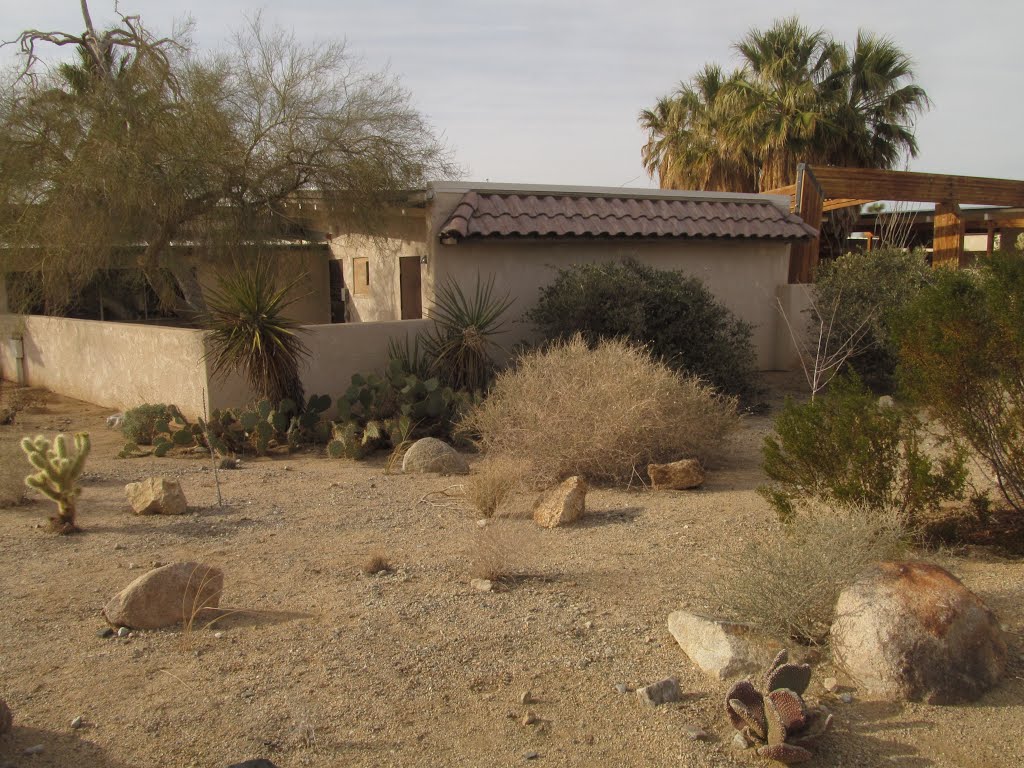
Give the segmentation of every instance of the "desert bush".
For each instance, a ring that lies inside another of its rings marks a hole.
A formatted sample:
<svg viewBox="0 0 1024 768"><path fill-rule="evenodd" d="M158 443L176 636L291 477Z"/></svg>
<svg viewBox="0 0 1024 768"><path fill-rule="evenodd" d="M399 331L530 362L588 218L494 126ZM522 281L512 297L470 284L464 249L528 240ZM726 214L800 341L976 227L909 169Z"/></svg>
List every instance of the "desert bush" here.
<svg viewBox="0 0 1024 768"><path fill-rule="evenodd" d="M528 575L535 569L541 542L539 530L530 520L498 518L488 521L486 526L474 530L468 555L471 577L496 581L508 580Z"/></svg>
<svg viewBox="0 0 1024 768"><path fill-rule="evenodd" d="M875 397L854 375L835 378L825 395L803 405L788 401L774 423L776 434L765 437L762 449L765 472L773 482L761 491L784 522L793 519L798 504L811 500L898 513L913 522L922 511L934 509L945 499L962 498L966 476L964 452L953 445L933 462L923 444L923 426L912 412L899 406L880 407Z"/></svg>
<svg viewBox="0 0 1024 768"><path fill-rule="evenodd" d="M174 414L171 408L165 404L144 404L124 411L121 429L123 434L128 441L137 445L152 445L157 434L164 431L158 427L173 419Z"/></svg>
<svg viewBox="0 0 1024 768"><path fill-rule="evenodd" d="M0 441L0 506L10 506L15 505L23 501L26 493L24 455L17 442Z"/></svg>
<svg viewBox="0 0 1024 768"><path fill-rule="evenodd" d="M823 323L829 327L834 340L856 339L846 363L871 387L880 391L893 390L897 355L896 347L891 337L891 322L933 279L933 271L927 264L923 250L883 249L868 252L848 253L834 260L822 263L817 272L813 295L814 308L808 320L813 334L817 335Z"/></svg>
<svg viewBox="0 0 1024 768"><path fill-rule="evenodd" d="M975 272L941 270L934 285L923 291L898 319L896 329L900 360L899 369L901 384L918 403L929 408L953 433L968 442L992 469L1005 500L1017 511L1024 511L1024 256L1018 253L996 254Z"/></svg>
<svg viewBox="0 0 1024 768"><path fill-rule="evenodd" d="M899 518L875 514L864 510L847 508L819 509L803 515L791 524L776 524L752 537L735 550L726 554L715 577L708 580L711 599L731 617L754 626L772 636L790 637L800 642L817 644L826 639L839 593L869 566L879 561L900 557L904 549L906 533Z"/></svg>
<svg viewBox="0 0 1024 768"><path fill-rule="evenodd" d="M375 552L370 555L363 564L361 570L366 575L376 575L380 573L386 573L392 571L392 566L386 556L380 552Z"/></svg>
<svg viewBox="0 0 1024 768"><path fill-rule="evenodd" d="M675 369L702 377L722 391L740 397L743 402L753 404L759 397L755 353L751 341L752 329L717 300L701 280L677 271L659 270L631 260L598 264L579 264L560 270L554 282L541 290L540 300L526 315L547 340L566 339L578 333L592 346L598 339L623 338L649 347L651 353Z"/></svg>
<svg viewBox="0 0 1024 768"><path fill-rule="evenodd" d="M485 518L495 517L510 498L523 483L529 469L524 461L509 457L495 456L478 463L473 472L467 479L465 486L466 499Z"/></svg>
<svg viewBox="0 0 1024 768"><path fill-rule="evenodd" d="M643 475L647 463L670 461L685 457L709 459L726 435L738 422L735 399L719 394L696 377L682 375L652 357L650 351L621 339L604 340L591 348L580 335L522 356L512 368L499 374L488 398L471 410L461 426L478 435L483 448L492 455L519 457L528 461L532 480L538 484L550 484L576 474L597 482L624 482Z"/></svg>

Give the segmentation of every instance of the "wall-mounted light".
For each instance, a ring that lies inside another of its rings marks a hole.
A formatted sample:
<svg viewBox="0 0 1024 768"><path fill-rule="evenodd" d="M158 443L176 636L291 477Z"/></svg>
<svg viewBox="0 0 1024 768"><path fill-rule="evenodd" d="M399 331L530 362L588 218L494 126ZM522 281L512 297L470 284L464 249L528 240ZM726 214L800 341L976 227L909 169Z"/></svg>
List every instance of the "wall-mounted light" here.
<svg viewBox="0 0 1024 768"><path fill-rule="evenodd" d="M423 265L427 264L428 258L426 254L424 254L420 256L420 263Z"/></svg>

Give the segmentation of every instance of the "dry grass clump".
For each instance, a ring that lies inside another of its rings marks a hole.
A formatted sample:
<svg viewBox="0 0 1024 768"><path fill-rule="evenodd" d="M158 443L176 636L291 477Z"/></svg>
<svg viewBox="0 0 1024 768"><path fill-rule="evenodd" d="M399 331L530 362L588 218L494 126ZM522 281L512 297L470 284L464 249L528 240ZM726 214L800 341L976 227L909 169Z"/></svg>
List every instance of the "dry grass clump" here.
<svg viewBox="0 0 1024 768"><path fill-rule="evenodd" d="M855 509L841 510L817 509L813 512L801 514L788 524L779 524L759 534L724 559L724 568L709 582L711 598L737 620L753 625L775 637L790 637L801 642L816 644L826 640L839 593L867 568L878 561L899 558L905 550L907 531L898 518Z"/></svg>
<svg viewBox="0 0 1024 768"><path fill-rule="evenodd" d="M541 542L539 530L531 521L519 519L496 518L489 521L486 526L477 529L472 537L468 554L471 577L495 581L505 581L528 575L535 569Z"/></svg>
<svg viewBox="0 0 1024 768"><path fill-rule="evenodd" d="M25 477L29 474L32 468L27 462L25 455L16 441L12 440L4 440L0 445L0 506L10 506L21 503L26 495Z"/></svg>
<svg viewBox="0 0 1024 768"><path fill-rule="evenodd" d="M653 358L647 350L622 340L605 340L591 350L578 334L570 340L522 356L515 367L499 375L488 398L471 412L461 426L480 435L483 448L492 455L528 458L532 477L537 484L549 484L576 474L596 482L627 482L636 474L642 474L647 464L689 458L708 459L720 445L724 435L738 424L735 398L722 396L696 378L683 376Z"/></svg>
<svg viewBox="0 0 1024 768"><path fill-rule="evenodd" d="M384 554L376 552L369 556L362 566L362 572L366 575L375 575L392 571L392 566Z"/></svg>
<svg viewBox="0 0 1024 768"><path fill-rule="evenodd" d="M521 460L500 456L482 460L476 467L464 485L467 500L483 517L488 518L504 513L511 498L522 486L529 471L528 463Z"/></svg>

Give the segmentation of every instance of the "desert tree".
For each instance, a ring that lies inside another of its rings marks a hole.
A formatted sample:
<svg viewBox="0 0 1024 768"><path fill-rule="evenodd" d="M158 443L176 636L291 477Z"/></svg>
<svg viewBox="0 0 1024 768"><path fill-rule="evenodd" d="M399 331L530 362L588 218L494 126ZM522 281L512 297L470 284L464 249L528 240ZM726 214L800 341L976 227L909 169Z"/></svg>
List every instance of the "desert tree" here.
<svg viewBox="0 0 1024 768"><path fill-rule="evenodd" d="M137 16L120 15L114 27L97 31L84 0L81 5L85 29L81 34L26 30L16 40L22 59L0 88L0 238L5 244L0 271L21 270L36 273L46 306L57 311L100 270L116 267L139 267L164 304L190 317L206 308L194 273L171 245L184 242L198 255L230 262L266 238L289 230L289 203L309 193L337 203L336 210L369 226L385 201L433 176L449 176L455 171L449 153L396 78L387 73L367 71L340 41L306 45L284 30L267 29L258 16L249 19L222 55L203 55L193 49L186 28L164 38L151 33ZM74 49L71 61L60 50Z"/></svg>

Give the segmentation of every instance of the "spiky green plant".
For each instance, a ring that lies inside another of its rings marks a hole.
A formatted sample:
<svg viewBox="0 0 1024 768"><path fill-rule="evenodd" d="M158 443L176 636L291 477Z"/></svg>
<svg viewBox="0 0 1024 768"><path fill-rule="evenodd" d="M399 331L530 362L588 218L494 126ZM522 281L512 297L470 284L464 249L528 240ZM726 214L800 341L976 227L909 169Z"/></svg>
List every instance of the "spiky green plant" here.
<svg viewBox="0 0 1024 768"><path fill-rule="evenodd" d="M437 289L434 307L427 314L436 324L422 336L425 353L431 363L431 372L456 391L486 390L491 382L495 366L492 354L502 349L492 338L504 330L503 314L514 302L507 293L500 297L496 295L494 275L482 282L478 273L474 292L467 296L457 282L450 278Z"/></svg>
<svg viewBox="0 0 1024 768"><path fill-rule="evenodd" d="M257 397L275 404L287 398L302 406L304 392L299 373L301 358L309 356L309 350L297 335L302 330L299 324L284 315L284 310L300 297L292 293L304 275L278 286L271 263L261 258L250 266L236 265L233 271L220 277L207 296L208 311L202 316L203 324L208 330L206 359L211 362L211 374L221 377L234 370L244 375Z"/></svg>
<svg viewBox="0 0 1024 768"><path fill-rule="evenodd" d="M82 490L77 484L90 450L90 442L88 433L77 433L74 437L74 451L70 450L65 434L58 434L52 443L41 434L34 439L26 437L21 441L21 446L29 461L38 471L25 477L25 483L56 503L58 508L58 515L51 519L51 527L56 533L67 534L77 532L76 517L76 501Z"/></svg>

